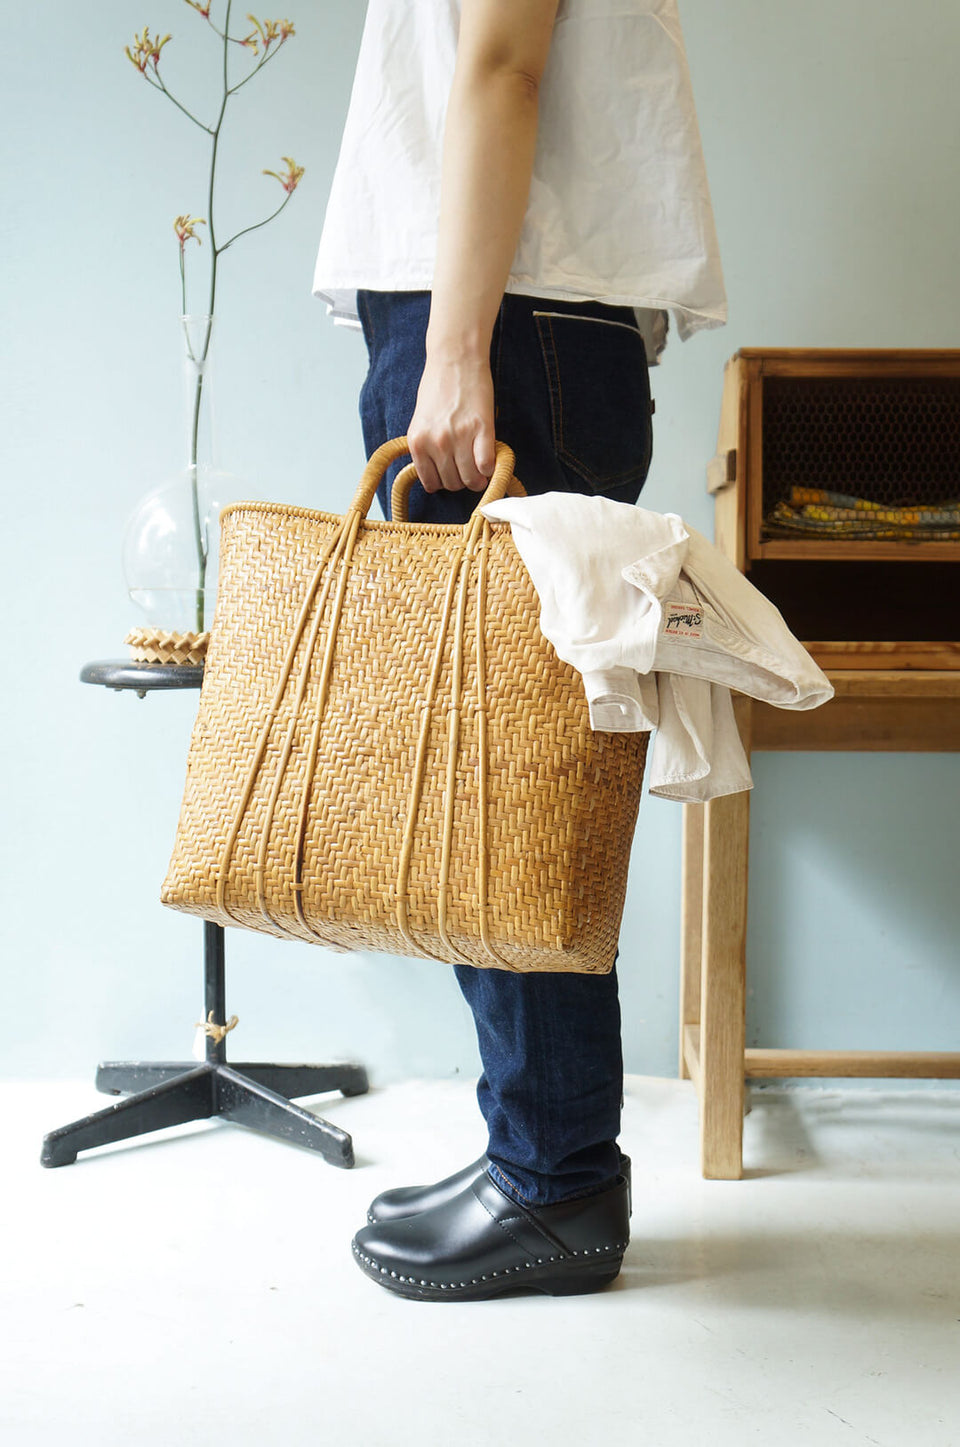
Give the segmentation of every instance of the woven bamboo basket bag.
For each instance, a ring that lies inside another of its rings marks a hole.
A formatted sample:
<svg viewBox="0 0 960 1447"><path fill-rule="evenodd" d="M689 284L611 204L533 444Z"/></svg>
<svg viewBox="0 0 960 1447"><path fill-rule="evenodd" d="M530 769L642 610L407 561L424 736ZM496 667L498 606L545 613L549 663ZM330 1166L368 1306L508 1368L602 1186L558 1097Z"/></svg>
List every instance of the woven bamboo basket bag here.
<svg viewBox="0 0 960 1447"><path fill-rule="evenodd" d="M366 517L389 463L408 452L405 436L379 446L368 462L345 516L268 503L236 503L223 511L218 592L174 849L161 897L164 904L218 923L319 944L338 952L369 950L517 971L609 972L616 953L648 735L593 732L580 674L560 658L538 627L539 599L506 523L487 520L477 509L464 525L407 522L407 497L416 472L412 463L399 472L392 490L391 522ZM498 440L495 470L482 501L526 492L513 474L514 452Z"/></svg>

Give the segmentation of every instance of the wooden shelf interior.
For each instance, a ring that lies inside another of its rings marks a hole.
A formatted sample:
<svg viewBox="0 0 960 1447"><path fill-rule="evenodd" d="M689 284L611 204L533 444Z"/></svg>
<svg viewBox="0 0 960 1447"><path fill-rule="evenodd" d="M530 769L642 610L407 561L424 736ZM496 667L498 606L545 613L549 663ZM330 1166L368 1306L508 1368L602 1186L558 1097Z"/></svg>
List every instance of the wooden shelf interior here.
<svg viewBox="0 0 960 1447"><path fill-rule="evenodd" d="M955 562L886 560L754 559L747 575L755 587L776 605L790 629L801 640L895 644L921 639L929 643L953 643L960 638L960 569ZM889 666L918 666L915 662L891 664Z"/></svg>

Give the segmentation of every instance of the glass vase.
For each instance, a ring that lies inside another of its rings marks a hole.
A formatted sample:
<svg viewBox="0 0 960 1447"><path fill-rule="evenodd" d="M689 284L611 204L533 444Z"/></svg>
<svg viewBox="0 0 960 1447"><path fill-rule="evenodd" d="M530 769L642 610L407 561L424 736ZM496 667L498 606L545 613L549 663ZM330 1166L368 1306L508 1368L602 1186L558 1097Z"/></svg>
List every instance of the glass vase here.
<svg viewBox="0 0 960 1447"><path fill-rule="evenodd" d="M123 547L123 569L129 594L145 616L147 630L158 634L203 635L210 627L215 602L220 510L227 502L250 496L250 487L235 475L220 470L214 462L214 317L205 314L180 317L184 347L183 376L186 463L182 470L160 483L142 498L126 525Z"/></svg>

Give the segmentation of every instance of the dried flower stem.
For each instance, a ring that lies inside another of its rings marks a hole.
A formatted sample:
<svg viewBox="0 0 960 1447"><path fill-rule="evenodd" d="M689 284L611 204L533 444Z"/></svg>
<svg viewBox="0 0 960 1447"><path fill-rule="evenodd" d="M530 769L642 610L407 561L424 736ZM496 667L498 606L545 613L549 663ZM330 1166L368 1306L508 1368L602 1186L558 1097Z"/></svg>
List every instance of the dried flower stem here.
<svg viewBox="0 0 960 1447"><path fill-rule="evenodd" d="M179 260L182 316L187 316L185 258L185 243L189 238L201 243L193 228L199 224L207 224L211 243L210 284L207 312L208 322L203 332L201 354L195 357L189 332L185 327L188 355L196 370L189 431L189 448L193 522L198 568L196 599L196 630L204 631L204 593L209 546L200 515L198 476L198 439L204 376L215 309L218 259L238 238L267 224L285 208L304 171L288 156L286 175L264 170L279 181L287 195L274 212L259 222L238 231L222 245L217 245L214 208L216 172L220 137L228 100L261 70L294 32L292 22L271 20L261 22L251 14L247 17L256 29L243 39L229 35L233 0L227 0L222 32L210 18L211 0L185 0L204 19L222 42L222 93L215 125L206 125L170 92L158 70L162 47L173 37L151 38L148 29L135 36L134 49L126 48L127 56L151 86L166 95L178 109L212 138L208 191L207 219L178 216L174 224L179 240ZM258 58L252 70L232 88L229 83L228 57L231 43L253 51Z"/></svg>

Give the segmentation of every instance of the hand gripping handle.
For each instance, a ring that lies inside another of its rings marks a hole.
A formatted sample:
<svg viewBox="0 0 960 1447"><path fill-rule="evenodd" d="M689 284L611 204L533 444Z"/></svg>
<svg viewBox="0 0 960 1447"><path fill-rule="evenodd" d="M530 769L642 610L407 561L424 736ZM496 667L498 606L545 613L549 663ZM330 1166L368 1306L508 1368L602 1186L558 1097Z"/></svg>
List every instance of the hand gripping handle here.
<svg viewBox="0 0 960 1447"><path fill-rule="evenodd" d="M369 510L381 479L392 462L398 457L410 454L406 435L384 442L368 460L349 511L356 512L365 517ZM526 496L526 489L513 472L515 453L506 443L496 440L496 460L493 475L478 504L495 501L509 493L518 496ZM411 462L395 479L391 495L391 520L404 522L408 521L408 501L410 488L417 475L415 465Z"/></svg>

